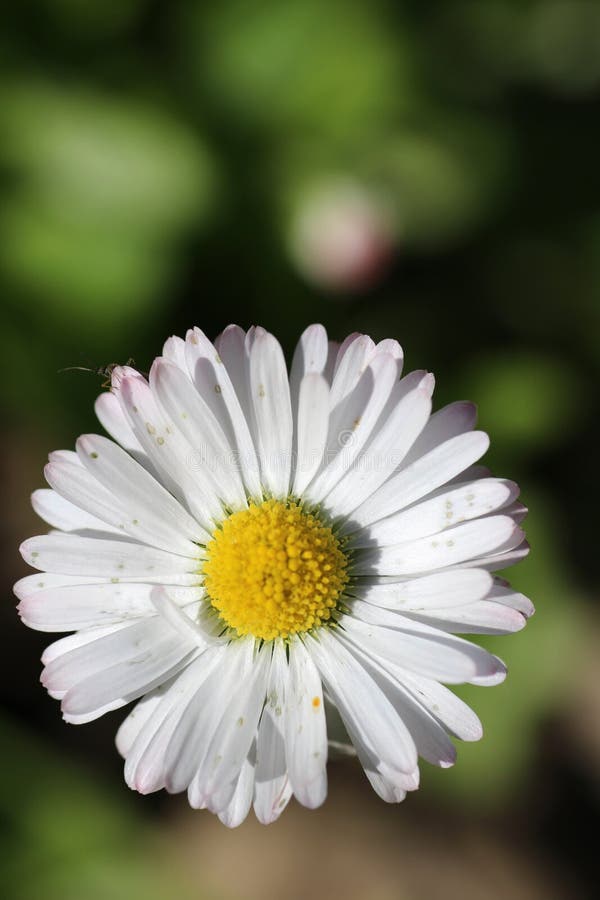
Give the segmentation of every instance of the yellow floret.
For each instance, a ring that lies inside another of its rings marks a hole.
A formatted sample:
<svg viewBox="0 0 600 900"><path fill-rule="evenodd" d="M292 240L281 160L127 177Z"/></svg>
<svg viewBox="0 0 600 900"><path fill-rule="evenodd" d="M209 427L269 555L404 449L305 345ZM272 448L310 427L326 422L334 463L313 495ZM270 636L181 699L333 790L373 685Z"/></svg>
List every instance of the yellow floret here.
<svg viewBox="0 0 600 900"><path fill-rule="evenodd" d="M265 641L310 630L328 621L336 607L347 582L347 559L330 527L292 501L268 500L233 514L216 530L207 546L207 558L203 567L206 589L212 604L226 624L240 635L250 634Z"/></svg>

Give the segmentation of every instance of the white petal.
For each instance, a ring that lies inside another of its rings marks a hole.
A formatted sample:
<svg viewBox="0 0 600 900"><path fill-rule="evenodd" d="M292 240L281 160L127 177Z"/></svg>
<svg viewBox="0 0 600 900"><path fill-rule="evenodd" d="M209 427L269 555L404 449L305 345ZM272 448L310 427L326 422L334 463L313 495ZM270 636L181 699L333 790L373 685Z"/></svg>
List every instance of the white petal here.
<svg viewBox="0 0 600 900"><path fill-rule="evenodd" d="M511 513L505 508L518 493L517 485L502 479L483 479L478 481L443 489L428 499L379 521L358 532L352 542L355 547L370 547L375 541L378 546L388 546L426 536L437 534L458 523L483 516L501 508L506 516Z"/></svg>
<svg viewBox="0 0 600 900"><path fill-rule="evenodd" d="M201 467L194 469L194 451L160 409L148 384L139 378L124 377L121 382L120 396L125 410L137 437L159 472L161 482L192 514L208 531L212 530L213 522L222 518L222 508L209 473Z"/></svg>
<svg viewBox="0 0 600 900"><path fill-rule="evenodd" d="M233 450L218 420L191 382L189 376L171 363L159 358L153 362L150 374L150 383L153 391L166 414L183 436L193 451L193 463L194 471L201 467L211 472L214 482L226 504L234 509L246 506L245 493Z"/></svg>
<svg viewBox="0 0 600 900"><path fill-rule="evenodd" d="M96 674L76 685L65 693L61 703L64 719L74 724L91 721L101 716L107 711L119 708L147 693L171 677L183 668L192 660L194 651L186 651L174 638L164 639L156 645L154 657L143 659L143 665L138 665L142 660L141 655L116 665L102 672L101 677ZM132 665L135 669L132 676Z"/></svg>
<svg viewBox="0 0 600 900"><path fill-rule="evenodd" d="M459 401L450 404L435 412L430 418L426 426L407 455L405 463L407 465L422 457L440 445L457 436L472 431L475 427L477 416L477 409L474 403Z"/></svg>
<svg viewBox="0 0 600 900"><path fill-rule="evenodd" d="M330 386L332 385L337 360L340 348L340 344L337 342L329 340L328 343L328 348L327 361L323 373Z"/></svg>
<svg viewBox="0 0 600 900"><path fill-rule="evenodd" d="M75 463L63 455L52 453L49 461L43 470L47 481L57 493L67 501L91 516L98 524L96 529L111 533L116 533L121 537L125 537L126 514L119 500L112 493L99 483L95 477L85 469L79 460Z"/></svg>
<svg viewBox="0 0 600 900"><path fill-rule="evenodd" d="M251 761L247 758L244 762L235 787L233 794L226 807L222 809L218 812L218 816L221 822L230 828L238 827L246 819L252 803L255 773Z"/></svg>
<svg viewBox="0 0 600 900"><path fill-rule="evenodd" d="M296 346L293 357L290 373L290 392L294 417L297 418L299 392L302 380L309 374L316 374L321 375L326 371L329 355L329 345L325 328L319 324L313 324L305 329Z"/></svg>
<svg viewBox="0 0 600 900"><path fill-rule="evenodd" d="M243 353L246 332L239 326L234 324L230 324L214 339L214 348L224 364L229 368L229 363L232 363L235 370L236 363L239 359L240 351Z"/></svg>
<svg viewBox="0 0 600 900"><path fill-rule="evenodd" d="M388 803L398 803L403 801L406 796L406 791L397 784L395 779L390 778L388 774L384 775L379 771L370 769L368 764L362 763L366 774L373 789L381 799Z"/></svg>
<svg viewBox="0 0 600 900"><path fill-rule="evenodd" d="M111 373L111 390L120 400L120 391L122 386L123 380L127 378L136 379L143 384L147 384L147 380L145 376L136 369L128 365L116 366Z"/></svg>
<svg viewBox="0 0 600 900"><path fill-rule="evenodd" d="M197 556L197 543L205 542L206 533L173 496L141 466L116 444L105 438L94 435L82 435L77 442L77 451L83 465L102 486L117 498L119 506L125 513L125 531L133 537L148 544L185 556Z"/></svg>
<svg viewBox="0 0 600 900"><path fill-rule="evenodd" d="M245 371L245 356L231 358L226 352L225 331L222 337L221 348L225 354L226 365L201 330L196 328L188 332L186 339L186 356L189 370L196 387L222 426L231 446L235 448L246 488L252 496L262 497L259 464L248 421L244 412L247 377ZM229 371L230 365L236 379L244 389L244 394L238 394ZM226 332L235 340L238 331Z"/></svg>
<svg viewBox="0 0 600 900"><path fill-rule="evenodd" d="M503 680L506 674L506 668L502 662L479 646L419 622L405 619L398 613L372 607L368 603L361 606L362 621L350 615L341 617L340 624L345 629L348 640L375 658L397 664L417 674L451 684L470 682L476 684L493 684Z"/></svg>
<svg viewBox="0 0 600 900"><path fill-rule="evenodd" d="M414 370L401 379L396 379L396 383L391 393L385 406L380 420L380 424L385 423L398 404L407 396L415 390L420 388L431 398L435 387L435 378L433 374L424 370ZM378 344L377 353L380 352Z"/></svg>
<svg viewBox="0 0 600 900"><path fill-rule="evenodd" d="M384 763L359 744L358 758L372 787L381 799L388 803L398 803L404 800L407 792L417 790L419 786L420 774L418 766L410 773L404 773Z"/></svg>
<svg viewBox="0 0 600 900"><path fill-rule="evenodd" d="M290 393L294 426L293 446L297 455L306 443L308 437L314 429L315 436L312 440L310 449L315 451L311 458L313 466L306 467L306 461L301 458L296 459L294 492L300 494L314 475L321 463L321 458L325 447L329 409L329 388L332 378L326 373L331 360L331 349L325 328L321 325L316 324L308 327L301 336L295 349L290 372ZM321 385L320 378L324 379L327 389L325 410L321 405L321 400L314 397L316 393L320 395L325 393ZM302 412L300 408L301 398L301 384L305 380L302 402ZM306 424L310 415L315 416L310 426ZM306 471L306 477L298 477L298 471ZM304 430L308 427L308 435ZM321 435L324 428L325 436Z"/></svg>
<svg viewBox="0 0 600 900"><path fill-rule="evenodd" d="M222 718L247 673L252 648L250 639L233 642L229 645L222 644L208 650L211 668L207 676L199 682L170 741L165 754L166 788L174 793L190 788L189 799L192 806L199 809L206 805L205 792L196 790L193 786L196 781L195 775L207 756L210 743Z"/></svg>
<svg viewBox="0 0 600 900"><path fill-rule="evenodd" d="M359 332L353 332L346 336L342 343L337 342L337 347L333 370L332 374L335 375L343 357L351 345L359 338L366 337ZM370 346L374 349L375 345L371 340Z"/></svg>
<svg viewBox="0 0 600 900"><path fill-rule="evenodd" d="M63 531L69 531L85 529L114 531L118 532L119 528L114 528L96 517L84 511L63 497L55 491L50 489L39 489L33 492L31 499L32 505L36 513L45 521L53 527Z"/></svg>
<svg viewBox="0 0 600 900"><path fill-rule="evenodd" d="M66 692L62 707L65 713L80 714L89 712L121 698L126 702L155 687L184 665L194 647L181 640L179 635L171 630L165 631L165 624L157 617L152 617L135 623L70 651L48 663L42 676L42 682L49 690Z"/></svg>
<svg viewBox="0 0 600 900"><path fill-rule="evenodd" d="M497 603L502 603L518 611L527 618L531 617L535 611L534 606L530 599L520 593L513 591L508 584L501 579L495 578L494 585L489 595L488 599L492 599Z"/></svg>
<svg viewBox="0 0 600 900"><path fill-rule="evenodd" d="M305 329L297 343L293 356L290 375L290 383L298 386L303 377L311 372L320 374L324 371L328 361L329 349L327 333L323 325L319 324L312 324Z"/></svg>
<svg viewBox="0 0 600 900"><path fill-rule="evenodd" d="M462 565L469 566L476 566L486 569L491 572L496 572L510 566L522 561L529 554L530 546L526 540L522 540L514 549L510 549L506 548L503 552L494 553L488 556L482 556L465 563ZM520 530L518 528L514 534L518 534Z"/></svg>
<svg viewBox="0 0 600 900"><path fill-rule="evenodd" d="M136 437L117 395L110 390L98 396L95 405L95 413L102 426L112 438L146 468L155 475L155 470L149 458Z"/></svg>
<svg viewBox="0 0 600 900"><path fill-rule="evenodd" d="M377 353L388 353L392 355L396 361L397 369L397 379L400 380L402 372L404 357L403 349L396 339L382 339L376 346L375 351Z"/></svg>
<svg viewBox="0 0 600 900"><path fill-rule="evenodd" d="M42 655L41 660L44 665L47 665L70 651L86 645L96 641L100 638L117 632L130 627L131 623L127 622L121 622L121 623L81 630L75 633L61 638L53 642L46 647Z"/></svg>
<svg viewBox="0 0 600 900"><path fill-rule="evenodd" d="M94 575L108 577L135 576L142 580L147 575L164 574L167 584L169 573L186 573L198 568L198 562L128 540L106 540L70 534L56 533L29 538L21 546L20 551L25 561L35 569L67 575Z"/></svg>
<svg viewBox="0 0 600 900"><path fill-rule="evenodd" d="M403 396L389 413L382 416L382 420L376 427L373 435L356 464L327 497L327 504L336 516L348 515L377 490L390 476L404 459L405 455L426 423L431 409L431 398L429 390L418 387Z"/></svg>
<svg viewBox="0 0 600 900"><path fill-rule="evenodd" d="M392 673L424 708L428 710L444 727L450 734L461 740L470 742L479 740L482 736L483 732L480 720L470 707L447 688L438 682L413 673L402 667L391 664Z"/></svg>
<svg viewBox="0 0 600 900"><path fill-rule="evenodd" d="M457 569L425 576L400 582L362 585L357 585L353 592L361 599L373 605L400 611L426 611L429 607L444 608L459 606L480 600L488 595L492 587L493 579L487 571L478 569Z"/></svg>
<svg viewBox="0 0 600 900"><path fill-rule="evenodd" d="M250 391L263 484L273 496L283 498L287 496L290 486L293 426L288 379L284 356L278 341L269 333L257 329L251 348L249 363Z"/></svg>
<svg viewBox="0 0 600 900"><path fill-rule="evenodd" d="M284 714L286 687L288 679L288 666L286 656L286 649L283 641L276 641L274 645L265 706L261 718L257 735L254 810L259 821L264 824L269 824L278 818L292 796L292 788L287 774L284 727Z"/></svg>
<svg viewBox="0 0 600 900"><path fill-rule="evenodd" d="M152 585L139 584L107 583L56 587L38 591L20 603L19 612L24 622L30 627L43 631L68 631L108 624L155 614L155 609L151 601ZM171 593L176 592L177 599L181 604L193 603L201 594L201 589L193 587L172 588Z"/></svg>
<svg viewBox="0 0 600 900"><path fill-rule="evenodd" d="M192 704L197 692L214 671L225 653L225 647L208 649L195 659L174 679L168 684L159 702L138 733L127 755L124 772L126 783L133 789L145 794L164 788L169 780L169 761L167 757L168 748L175 738L181 737L190 721Z"/></svg>
<svg viewBox="0 0 600 900"><path fill-rule="evenodd" d="M425 613L414 613L406 611L406 616L415 620L424 622L450 633L469 634L505 634L519 631L525 626L526 620L521 613L507 606L487 600L482 600L465 606L441 609L429 608Z"/></svg>
<svg viewBox="0 0 600 900"><path fill-rule="evenodd" d="M253 326L246 332L238 326L231 325L219 336L218 343L219 359L223 362L232 385L235 397L240 407L244 424L248 430L253 450L253 466L256 466L256 471L252 478L260 482L259 461L256 452L258 448L258 441L250 385L250 352L257 332L263 332L264 329ZM262 496L262 488L258 495ZM201 337L200 344L204 343Z"/></svg>
<svg viewBox="0 0 600 900"><path fill-rule="evenodd" d="M187 365L185 342L183 339L177 336L170 336L163 346L163 357L175 365L190 379L190 376Z"/></svg>
<svg viewBox="0 0 600 900"><path fill-rule="evenodd" d="M65 586L109 584L140 584L139 576L114 578L98 576L66 575L54 573L39 572L20 579L14 586L13 590L19 599L23 600L33 596L40 591ZM167 576L155 575L153 577L145 576L142 580L144 584L153 584L158 582L162 585L170 586L195 587L200 585L201 578L195 573L185 573L181 574L172 574Z"/></svg>
<svg viewBox="0 0 600 900"><path fill-rule="evenodd" d="M285 741L287 768L294 794L301 804L310 808L316 808L325 801L327 790L326 768L328 747L321 680L315 664L301 641L297 639L289 644L289 673L285 697Z"/></svg>
<svg viewBox="0 0 600 900"><path fill-rule="evenodd" d="M167 685L173 682L168 682L161 685L152 692L147 694L140 700L136 704L129 714L123 721L118 729L115 741L117 749L121 756L126 758L130 752L136 739L157 708L165 692Z"/></svg>
<svg viewBox="0 0 600 900"><path fill-rule="evenodd" d="M528 513L528 508L519 502L512 502L503 509L503 514L511 516L511 517L515 523L520 524L526 517Z"/></svg>
<svg viewBox="0 0 600 900"><path fill-rule="evenodd" d="M331 410L335 409L352 391L356 385L364 369L373 355L375 348L374 342L366 335L355 333L348 336L342 344L337 355L331 389Z"/></svg>
<svg viewBox="0 0 600 900"><path fill-rule="evenodd" d="M439 535L429 536L372 551L367 551L364 559L358 560L355 565L355 573L360 574L372 574L398 576L423 573L462 563L491 552L511 541L515 547L522 539L522 532L509 516L494 516L486 518L458 525Z"/></svg>
<svg viewBox="0 0 600 900"><path fill-rule="evenodd" d="M210 644L215 643L210 630L202 627L202 619L198 614L198 604L187 605L183 610L180 600L187 595L181 592L189 591L189 588L177 588L169 587L168 592L163 586L154 586L151 591L150 598L155 609L173 629L179 632L186 641L191 641L203 650Z"/></svg>
<svg viewBox="0 0 600 900"><path fill-rule="evenodd" d="M484 432L472 432L452 438L416 461L408 465L386 482L367 500L353 512L352 519L353 531L358 526L366 526L404 508L420 499L447 482L463 471L486 452L490 440Z"/></svg>
<svg viewBox="0 0 600 900"><path fill-rule="evenodd" d="M249 421L251 417L248 401L248 355L246 351L246 332L237 325L229 325L217 338L213 344L218 356L214 361L222 363L225 367L246 419ZM210 355L209 343L206 338L200 338L200 346L204 345L206 352ZM195 329L193 335L199 336L203 334Z"/></svg>
<svg viewBox="0 0 600 900"><path fill-rule="evenodd" d="M200 763L191 790L196 801L203 796L208 806L211 797L221 786L237 779L255 737L266 694L271 651L270 646L265 645L259 651L255 651L254 639L237 643L247 644L240 656L239 665L232 664L235 679L233 692L231 683L226 694L219 694L222 699L219 722L212 733L208 732L206 754ZM230 656L233 644L228 649Z"/></svg>
<svg viewBox="0 0 600 900"><path fill-rule="evenodd" d="M346 642L343 632L339 632L339 639L346 644L347 648L358 657L375 682L390 702L406 726L414 741L419 755L435 766L448 767L454 764L456 757L456 750L445 731L434 717L403 687L402 683L384 666L372 659L355 645Z"/></svg>
<svg viewBox="0 0 600 900"><path fill-rule="evenodd" d="M333 392L330 401L331 410L329 420L329 427L324 465L306 491L306 496L314 502L319 502L328 494L350 469L368 440L393 389L396 379L396 362L390 354L376 355L361 373L354 387L337 405L333 406Z"/></svg>
<svg viewBox="0 0 600 900"><path fill-rule="evenodd" d="M49 454L48 458L50 462L62 461L79 467L83 469L82 464L76 452L71 450L59 450L57 451L53 451Z"/></svg>
<svg viewBox="0 0 600 900"><path fill-rule="evenodd" d="M439 490L449 487L492 477L492 472L488 467L481 465L471 465L457 476L449 480L443 487L438 489ZM438 492L433 492L432 496L436 494Z"/></svg>
<svg viewBox="0 0 600 900"><path fill-rule="evenodd" d="M322 629L317 638L310 635L306 639L307 647L317 666L330 696L337 707L346 728L357 750L364 747L367 752L393 768L409 774L414 771L417 764L417 755L415 745L406 728L388 700L359 662L328 629Z"/></svg>
<svg viewBox="0 0 600 900"><path fill-rule="evenodd" d="M107 583L111 579L99 579L95 577L71 576L64 576L61 574L39 573L39 572L24 577L15 583L13 590L16 596L21 600L25 600L33 596L40 591L65 585L76 585L95 584L101 582Z"/></svg>
<svg viewBox="0 0 600 900"><path fill-rule="evenodd" d="M292 493L298 496L302 494L322 464L323 455L325 451L328 432L329 414L329 386L324 376L314 373L305 375L299 386L298 410L295 423L294 468Z"/></svg>
<svg viewBox="0 0 600 900"><path fill-rule="evenodd" d="M300 493L309 482L320 464L327 437L327 424L323 425L323 418L327 422L329 415L329 389L331 378L327 371L329 364L334 365L331 361L331 346L327 338L327 333L322 325L310 325L300 337L295 349L290 372L290 394L294 424L294 450L298 453L299 447L306 443L307 435L302 432L306 426L300 422L300 387L305 378L304 393L310 395L303 398L303 421L307 422L306 413L311 411L311 406L315 406L314 415L315 419L313 427L319 435L319 441L312 440L312 448L318 447L318 459L310 473L310 477L298 479L297 474L303 460L296 460L296 480L300 487L294 487L296 494ZM319 385L319 378L306 376L322 376L328 388L326 410L324 411L312 399L314 393L323 390L313 385ZM324 426L325 438L320 434Z"/></svg>
<svg viewBox="0 0 600 900"><path fill-rule="evenodd" d="M94 706L94 708L82 713L74 713L62 710L62 719L69 724L76 725L87 724L94 721L108 713L121 708L139 695L135 695L131 697L118 698L99 706ZM54 695L51 691L47 692L56 699L62 700L64 696L59 697Z"/></svg>

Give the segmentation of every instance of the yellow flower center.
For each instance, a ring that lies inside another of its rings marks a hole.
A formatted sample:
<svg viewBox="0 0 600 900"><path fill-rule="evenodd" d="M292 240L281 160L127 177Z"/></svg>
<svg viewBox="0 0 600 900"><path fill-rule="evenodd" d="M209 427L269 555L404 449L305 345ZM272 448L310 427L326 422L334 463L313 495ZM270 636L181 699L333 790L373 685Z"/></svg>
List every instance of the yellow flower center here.
<svg viewBox="0 0 600 900"><path fill-rule="evenodd" d="M240 635L250 634L265 641L309 630L329 621L347 582L347 559L331 529L295 502L267 500L231 515L216 531L207 546L207 558L203 567L206 589L212 604L226 624Z"/></svg>

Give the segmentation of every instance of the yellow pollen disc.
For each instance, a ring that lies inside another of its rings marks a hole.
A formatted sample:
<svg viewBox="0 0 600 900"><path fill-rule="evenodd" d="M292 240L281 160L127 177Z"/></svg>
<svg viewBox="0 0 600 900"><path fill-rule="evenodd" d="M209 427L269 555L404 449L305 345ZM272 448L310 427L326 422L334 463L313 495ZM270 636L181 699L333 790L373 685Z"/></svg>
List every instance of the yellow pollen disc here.
<svg viewBox="0 0 600 900"><path fill-rule="evenodd" d="M240 635L250 634L265 641L310 630L329 620L347 582L347 559L331 529L325 525L314 515L304 512L297 503L268 500L230 515L214 533L207 547L207 559L203 567L206 591L212 604L226 624Z"/></svg>

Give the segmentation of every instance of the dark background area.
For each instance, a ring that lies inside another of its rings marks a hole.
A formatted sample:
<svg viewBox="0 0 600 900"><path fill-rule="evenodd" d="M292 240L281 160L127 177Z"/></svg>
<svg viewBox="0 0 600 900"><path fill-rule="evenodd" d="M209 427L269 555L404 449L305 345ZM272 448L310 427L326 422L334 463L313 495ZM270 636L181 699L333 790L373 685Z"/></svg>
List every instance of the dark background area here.
<svg viewBox="0 0 600 900"><path fill-rule="evenodd" d="M0 258L4 505L0 784L1 890L9 900L68 898L292 898L340 896L347 898L585 898L596 893L600 769L600 695L596 436L600 327L600 4L591 0L499 0L416 3L375 0L232 0L218 4L187 0L23 0L0 13ZM64 367L98 367L132 358L145 371L167 337L198 324L211 338L230 322L263 325L278 335L288 354L305 325L320 320L338 340L354 330L401 340L409 369L426 367L437 374L436 406L455 399L474 399L493 442L486 464L521 484L533 554L510 575L514 586L532 597L538 612L524 633L485 642L509 664L509 679L499 688L460 690L484 720L484 741L460 747L457 767L440 773L423 764L423 788L397 808L383 805L352 762L330 765L330 799L317 813L293 806L267 830L251 820L232 833L207 813L189 811L184 797L134 797L123 784L113 738L123 711L83 728L67 726L38 683L40 654L49 637L26 630L15 615L11 586L26 570L16 551L19 541L44 529L28 506L49 450L72 446L78 434L99 429L91 409L103 378Z"/></svg>

